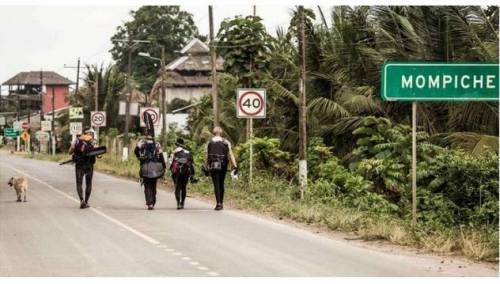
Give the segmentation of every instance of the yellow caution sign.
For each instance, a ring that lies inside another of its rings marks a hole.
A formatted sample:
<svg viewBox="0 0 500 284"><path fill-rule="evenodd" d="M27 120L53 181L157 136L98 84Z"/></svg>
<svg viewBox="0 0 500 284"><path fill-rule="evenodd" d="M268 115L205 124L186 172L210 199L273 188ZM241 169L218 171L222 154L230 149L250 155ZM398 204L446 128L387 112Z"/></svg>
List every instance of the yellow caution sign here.
<svg viewBox="0 0 500 284"><path fill-rule="evenodd" d="M23 132L20 136L23 141L28 141L30 138L30 134L29 136L28 132Z"/></svg>

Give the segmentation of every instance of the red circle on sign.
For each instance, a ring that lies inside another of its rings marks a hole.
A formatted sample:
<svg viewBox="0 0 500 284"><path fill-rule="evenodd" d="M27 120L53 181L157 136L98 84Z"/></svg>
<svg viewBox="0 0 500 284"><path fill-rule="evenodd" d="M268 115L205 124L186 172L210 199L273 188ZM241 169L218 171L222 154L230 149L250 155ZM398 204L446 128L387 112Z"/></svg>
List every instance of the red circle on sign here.
<svg viewBox="0 0 500 284"><path fill-rule="evenodd" d="M30 124L27 122L22 122L22 126L21 126L23 130L28 130L30 128Z"/></svg>
<svg viewBox="0 0 500 284"><path fill-rule="evenodd" d="M100 126L105 123L104 119L104 115L102 113L98 112L95 113L94 112L91 118L91 120L96 126ZM94 120L95 117L99 117L100 115L101 119L102 120Z"/></svg>
<svg viewBox="0 0 500 284"><path fill-rule="evenodd" d="M153 121L153 124L156 124L157 123L159 119L159 115L154 109L148 108L149 109L145 109L144 112L146 112L150 114Z"/></svg>
<svg viewBox="0 0 500 284"><path fill-rule="evenodd" d="M240 98L238 102L238 106L241 111L245 114L251 116L258 114L263 109L264 105L264 100L262 96L259 93L250 91L243 94ZM241 103L244 97L245 97L248 95L252 95L252 94L257 96L260 101L260 106L256 112L249 112L245 111L242 107L242 103Z"/></svg>

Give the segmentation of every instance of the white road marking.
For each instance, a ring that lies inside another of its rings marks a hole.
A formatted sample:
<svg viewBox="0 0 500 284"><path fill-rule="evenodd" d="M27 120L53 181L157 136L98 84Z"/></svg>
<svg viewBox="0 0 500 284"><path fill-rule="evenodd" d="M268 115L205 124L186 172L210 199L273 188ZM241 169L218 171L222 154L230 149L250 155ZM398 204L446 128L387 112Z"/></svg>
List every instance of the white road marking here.
<svg viewBox="0 0 500 284"><path fill-rule="evenodd" d="M93 212L102 217L115 224L132 233L146 241L150 243L155 245L160 244L160 242L149 236L125 224L110 216L95 208L91 207L89 209ZM9 166L5 166L15 171L36 181L46 186L53 191L73 201L78 204L80 204L80 201L64 192L43 181L20 170Z"/></svg>
<svg viewBox="0 0 500 284"><path fill-rule="evenodd" d="M182 252L176 252L174 249L168 248L168 245L162 244L155 239L125 224L112 217L97 209L102 207L95 207L97 208L89 207L90 210L98 215L119 226L121 231L128 231L148 242L155 245L159 248L165 248L165 251L170 252L174 255L178 256L182 256ZM73 201L78 204L80 204L80 201L70 195L39 179L23 171L13 167L4 165L7 167L39 183L44 185L48 188L62 196L68 199ZM204 266L197 266L197 269L205 271L210 269ZM211 276L218 276L219 274L215 272L211 271L206 273ZM193 261L188 263L194 266L199 265L199 262ZM186 257L182 257L182 259L187 261L192 258Z"/></svg>

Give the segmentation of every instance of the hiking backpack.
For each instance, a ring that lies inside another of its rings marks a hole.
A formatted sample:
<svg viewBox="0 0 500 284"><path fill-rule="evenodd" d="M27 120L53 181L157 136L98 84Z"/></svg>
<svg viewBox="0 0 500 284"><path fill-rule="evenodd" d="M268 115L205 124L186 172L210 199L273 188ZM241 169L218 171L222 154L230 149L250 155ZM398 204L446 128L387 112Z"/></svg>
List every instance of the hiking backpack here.
<svg viewBox="0 0 500 284"><path fill-rule="evenodd" d="M192 158L189 152L182 150L183 151L176 152L174 155L173 160L171 166L171 171L173 175L187 175L189 176L191 174Z"/></svg>

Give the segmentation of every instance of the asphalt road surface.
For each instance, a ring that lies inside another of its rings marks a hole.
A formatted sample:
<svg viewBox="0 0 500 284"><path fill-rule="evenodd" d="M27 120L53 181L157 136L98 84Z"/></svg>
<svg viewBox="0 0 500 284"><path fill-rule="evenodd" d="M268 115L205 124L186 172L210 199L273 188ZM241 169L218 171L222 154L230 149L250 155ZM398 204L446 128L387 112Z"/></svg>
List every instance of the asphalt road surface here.
<svg viewBox="0 0 500 284"><path fill-rule="evenodd" d="M351 245L346 241L333 239L300 229L234 210L214 211L213 205L191 198L187 199L186 209L179 211L175 209L175 199L172 193L161 190L158 194L157 208L153 211L145 210L143 193L138 183L99 173L94 173L94 186L89 209L81 210L76 196L73 165L59 166L55 163L25 159L0 152L0 276L253 276L421 276L496 275L496 271L484 267L458 270L439 263L439 258L405 255L395 255ZM5 184L11 176L26 176L29 181L28 202L16 203L15 192Z"/></svg>

